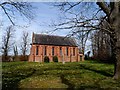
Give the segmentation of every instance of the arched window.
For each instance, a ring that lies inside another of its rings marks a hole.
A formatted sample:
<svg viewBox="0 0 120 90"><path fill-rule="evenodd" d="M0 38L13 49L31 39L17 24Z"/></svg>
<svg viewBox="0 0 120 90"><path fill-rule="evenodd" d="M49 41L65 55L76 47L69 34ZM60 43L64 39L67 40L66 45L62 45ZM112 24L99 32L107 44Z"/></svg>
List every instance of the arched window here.
<svg viewBox="0 0 120 90"><path fill-rule="evenodd" d="M68 50L70 48L66 47L66 55L68 56L69 55Z"/></svg>
<svg viewBox="0 0 120 90"><path fill-rule="evenodd" d="M36 55L40 54L39 53L39 46L36 46Z"/></svg>
<svg viewBox="0 0 120 90"><path fill-rule="evenodd" d="M54 57L54 47L52 47L52 54Z"/></svg>
<svg viewBox="0 0 120 90"><path fill-rule="evenodd" d="M73 56L75 56L75 48L73 48Z"/></svg>
<svg viewBox="0 0 120 90"><path fill-rule="evenodd" d="M47 46L45 46L44 49L44 55L47 55Z"/></svg>

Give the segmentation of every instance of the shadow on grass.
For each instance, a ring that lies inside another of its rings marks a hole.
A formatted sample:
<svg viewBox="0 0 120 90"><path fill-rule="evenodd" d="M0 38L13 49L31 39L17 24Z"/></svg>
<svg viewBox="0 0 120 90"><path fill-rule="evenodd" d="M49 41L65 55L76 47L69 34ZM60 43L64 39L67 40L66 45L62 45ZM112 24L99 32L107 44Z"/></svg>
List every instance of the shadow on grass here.
<svg viewBox="0 0 120 90"><path fill-rule="evenodd" d="M11 75L12 77L9 77L9 74L3 75L3 78L2 78L2 90L8 90L9 89L9 90L17 90L19 88L18 85L20 80L30 77L32 74L34 74L34 73L36 70L32 68L30 70L32 71L28 74L27 75L21 75L19 74L17 75L16 76L14 75L15 73L12 73L12 75ZM27 72L27 71L26 71ZM17 73L16 74L17 74Z"/></svg>
<svg viewBox="0 0 120 90"><path fill-rule="evenodd" d="M80 67L87 70L92 71L99 74L109 77L113 77L113 75L109 73L108 73L105 71L101 70L97 70L93 68L92 68L89 66L84 65L80 65Z"/></svg>
<svg viewBox="0 0 120 90"><path fill-rule="evenodd" d="M84 60L86 61L94 63L96 63L101 64L99 63L103 64L107 64L112 65L114 64L114 61L110 59L108 60Z"/></svg>
<svg viewBox="0 0 120 90"><path fill-rule="evenodd" d="M62 81L62 83L68 85L68 88L66 89L71 90L69 89L73 90L75 86L73 85L75 84L70 83L69 80L66 79L64 75L61 75L60 77Z"/></svg>
<svg viewBox="0 0 120 90"><path fill-rule="evenodd" d="M91 86L86 84L84 85L80 85L79 87L75 87L75 84L70 82L69 80L65 78L65 75L61 75L60 77L62 81L62 83L68 85L68 86L67 90L103 90L98 88L100 88L100 86L98 85L96 85L92 86L94 85ZM81 82L81 84L82 84L82 83Z"/></svg>

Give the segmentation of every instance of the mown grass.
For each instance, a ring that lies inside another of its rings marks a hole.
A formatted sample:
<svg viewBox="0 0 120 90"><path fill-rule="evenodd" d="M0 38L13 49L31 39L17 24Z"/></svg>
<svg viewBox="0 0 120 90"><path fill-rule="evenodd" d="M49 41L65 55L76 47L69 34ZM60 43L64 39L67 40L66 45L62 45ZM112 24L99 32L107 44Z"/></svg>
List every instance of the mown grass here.
<svg viewBox="0 0 120 90"><path fill-rule="evenodd" d="M81 62L65 63L66 64L58 63L44 63L26 62L3 62L2 65L2 88L5 89L10 88L8 89L26 88L68 88L77 89L79 88L84 89L88 88L89 89L99 88L106 89L120 89L120 81L117 81L112 78L113 74L113 68L114 68L112 64L106 64L100 63L93 61L83 61L85 62Z"/></svg>

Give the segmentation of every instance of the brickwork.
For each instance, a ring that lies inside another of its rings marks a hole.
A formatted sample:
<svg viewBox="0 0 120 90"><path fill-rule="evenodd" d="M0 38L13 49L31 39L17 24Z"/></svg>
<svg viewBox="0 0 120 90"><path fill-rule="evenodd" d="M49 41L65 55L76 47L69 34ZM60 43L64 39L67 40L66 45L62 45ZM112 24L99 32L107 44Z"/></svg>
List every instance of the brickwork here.
<svg viewBox="0 0 120 90"><path fill-rule="evenodd" d="M31 48L29 57L29 61L36 62L44 62L44 57L47 56L49 57L51 63L52 61L53 63L53 56L57 56L58 57L58 61L61 62L63 61L68 62L77 62L85 60L84 59L83 55L81 54L79 54L78 47L66 46L59 46L45 45L31 45ZM46 56L45 53L45 46L46 48ZM53 47L54 49L54 54L53 51ZM38 46L38 50L37 52L37 48ZM55 55L52 55L53 54Z"/></svg>

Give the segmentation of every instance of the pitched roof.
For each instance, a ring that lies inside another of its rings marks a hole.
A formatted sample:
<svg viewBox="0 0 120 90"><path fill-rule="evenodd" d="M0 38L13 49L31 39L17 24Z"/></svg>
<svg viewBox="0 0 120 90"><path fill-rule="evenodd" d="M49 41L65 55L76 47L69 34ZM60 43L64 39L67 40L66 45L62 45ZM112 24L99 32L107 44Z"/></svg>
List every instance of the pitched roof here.
<svg viewBox="0 0 120 90"><path fill-rule="evenodd" d="M36 44L45 45L49 45L62 46L77 46L77 45L74 38L69 38L71 37L67 38L69 37L56 36L52 35L38 34L34 34L33 32L32 43L32 44Z"/></svg>

